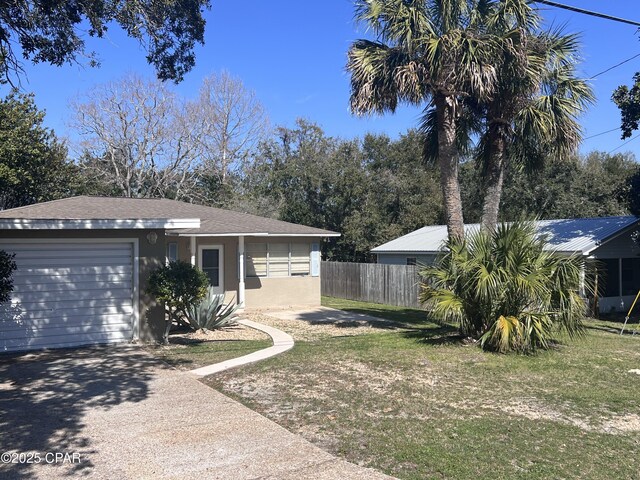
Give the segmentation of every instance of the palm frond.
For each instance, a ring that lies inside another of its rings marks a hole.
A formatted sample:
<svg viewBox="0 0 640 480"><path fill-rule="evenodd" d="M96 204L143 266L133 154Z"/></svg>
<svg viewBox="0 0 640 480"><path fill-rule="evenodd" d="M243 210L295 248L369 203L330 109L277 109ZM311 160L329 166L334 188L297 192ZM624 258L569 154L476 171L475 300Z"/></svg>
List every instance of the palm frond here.
<svg viewBox="0 0 640 480"><path fill-rule="evenodd" d="M584 264L580 258L564 256L545 250L545 237L537 233L533 222L516 222L511 224L500 224L490 232L483 230L468 234L466 239L447 241L447 249L435 265L422 269L421 274L426 280L422 287L420 299L436 319L456 323L462 332L480 338L482 347L504 352L509 351L527 352L549 347L552 336L557 330L565 330L571 337L582 333L582 319L586 311L584 302L579 295Z"/></svg>

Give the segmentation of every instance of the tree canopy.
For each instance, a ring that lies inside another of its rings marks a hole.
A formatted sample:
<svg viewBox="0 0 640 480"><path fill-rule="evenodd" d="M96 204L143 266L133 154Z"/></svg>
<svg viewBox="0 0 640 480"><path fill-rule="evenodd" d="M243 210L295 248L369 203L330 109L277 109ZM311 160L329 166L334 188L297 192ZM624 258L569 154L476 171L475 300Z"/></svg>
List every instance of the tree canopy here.
<svg viewBox="0 0 640 480"><path fill-rule="evenodd" d="M12 82L23 71L19 57L37 63L45 62L55 66L77 62L80 57L85 57L91 65L97 65L99 60L95 52L88 52L85 47L84 32L93 37L103 37L110 26L117 24L131 37L139 41L147 52L146 60L156 68L158 79L178 81L195 65L194 47L196 43L203 43L205 22L201 12L210 6L209 0L129 0L125 1L109 0L82 1L78 0L28 0L19 2L4 2L0 11L0 83Z"/></svg>
<svg viewBox="0 0 640 480"><path fill-rule="evenodd" d="M0 209L6 209L54 199L69 195L74 185L74 166L67 161L67 150L64 144L58 140L53 131L43 126L45 114L35 106L33 95L21 94L14 90L6 98L0 99Z"/></svg>
<svg viewBox="0 0 640 480"><path fill-rule="evenodd" d="M612 98L620 110L621 114L621 122L622 140L632 136L634 131L639 129L640 115L640 71L634 75L634 83L630 88L625 85L618 87L614 92Z"/></svg>

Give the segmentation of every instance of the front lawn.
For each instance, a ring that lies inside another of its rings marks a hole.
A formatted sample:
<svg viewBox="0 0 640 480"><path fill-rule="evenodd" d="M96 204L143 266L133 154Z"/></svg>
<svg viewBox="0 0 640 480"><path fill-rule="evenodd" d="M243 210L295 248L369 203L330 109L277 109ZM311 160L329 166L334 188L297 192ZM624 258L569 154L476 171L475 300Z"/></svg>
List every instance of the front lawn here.
<svg viewBox="0 0 640 480"><path fill-rule="evenodd" d="M617 324L591 321L585 339L561 343L557 349L534 356L500 355L485 352L460 340L454 329L430 323L422 311L323 298L324 305L401 322L401 328L393 330L374 329L367 334L326 336L297 342L293 350L269 360L205 378L206 382L322 447L353 462L372 467L403 479L446 478L529 479L566 478L638 478L640 471L640 375L628 371L640 368L640 336L617 335Z"/></svg>
<svg viewBox="0 0 640 480"><path fill-rule="evenodd" d="M271 338L264 333L241 325L237 325L205 333L201 332L180 331L174 332L170 335L170 344L146 347L149 351L174 367L185 370L190 370L232 359L272 346Z"/></svg>

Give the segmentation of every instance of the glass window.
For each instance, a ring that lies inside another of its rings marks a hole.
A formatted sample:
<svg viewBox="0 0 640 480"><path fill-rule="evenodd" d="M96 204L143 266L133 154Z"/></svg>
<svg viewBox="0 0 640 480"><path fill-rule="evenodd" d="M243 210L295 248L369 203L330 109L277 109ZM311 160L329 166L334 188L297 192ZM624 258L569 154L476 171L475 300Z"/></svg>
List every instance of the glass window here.
<svg viewBox="0 0 640 480"><path fill-rule="evenodd" d="M263 277L267 276L267 243L251 243L246 245L245 253L246 259L246 277Z"/></svg>
<svg viewBox="0 0 640 480"><path fill-rule="evenodd" d="M268 277L284 277L289 276L289 243L269 243L268 252Z"/></svg>
<svg viewBox="0 0 640 480"><path fill-rule="evenodd" d="M309 275L310 271L310 244L306 243L291 243L291 275Z"/></svg>
<svg viewBox="0 0 640 480"><path fill-rule="evenodd" d="M636 295L640 289L640 258L622 258L622 295Z"/></svg>
<svg viewBox="0 0 640 480"><path fill-rule="evenodd" d="M599 259L600 264L598 270L598 297L617 297L620 295L619 272L619 259Z"/></svg>
<svg viewBox="0 0 640 480"><path fill-rule="evenodd" d="M177 243L173 242L167 244L167 250L166 255L168 263L169 262L173 262L177 261L178 257L177 248Z"/></svg>
<svg viewBox="0 0 640 480"><path fill-rule="evenodd" d="M245 248L246 266L246 277L281 277L311 275L311 245L308 243L248 243Z"/></svg>
<svg viewBox="0 0 640 480"><path fill-rule="evenodd" d="M202 249L202 269L209 279L210 285L216 287L220 286L220 249Z"/></svg>

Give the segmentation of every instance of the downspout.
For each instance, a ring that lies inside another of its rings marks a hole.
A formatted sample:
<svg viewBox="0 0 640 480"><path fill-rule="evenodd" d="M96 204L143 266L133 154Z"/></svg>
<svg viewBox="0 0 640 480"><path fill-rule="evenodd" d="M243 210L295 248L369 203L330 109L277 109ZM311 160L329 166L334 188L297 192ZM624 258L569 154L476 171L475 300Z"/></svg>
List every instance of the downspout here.
<svg viewBox="0 0 640 480"><path fill-rule="evenodd" d="M245 304L245 276L246 271L245 264L245 247L244 236L239 236L238 240L239 272L238 300L238 304L240 308L244 308Z"/></svg>
<svg viewBox="0 0 640 480"><path fill-rule="evenodd" d="M190 261L191 265L196 266L196 237L194 236L190 236Z"/></svg>

